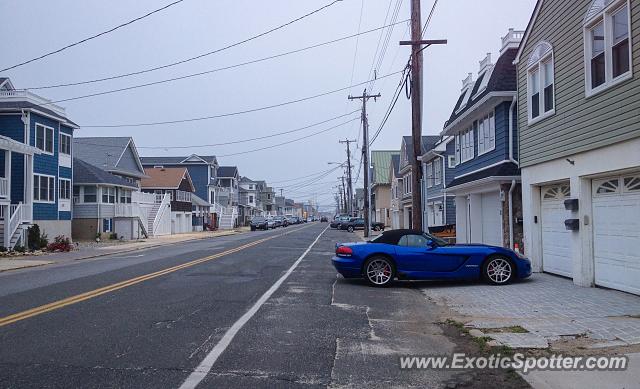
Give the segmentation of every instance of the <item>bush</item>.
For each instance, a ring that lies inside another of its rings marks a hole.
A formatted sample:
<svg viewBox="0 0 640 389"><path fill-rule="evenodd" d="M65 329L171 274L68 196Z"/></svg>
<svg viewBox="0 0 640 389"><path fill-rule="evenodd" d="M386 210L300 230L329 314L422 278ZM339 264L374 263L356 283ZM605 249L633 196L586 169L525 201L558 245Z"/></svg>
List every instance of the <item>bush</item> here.
<svg viewBox="0 0 640 389"><path fill-rule="evenodd" d="M118 238L118 237L117 233L111 233L110 235L110 239L113 240L117 240Z"/></svg>
<svg viewBox="0 0 640 389"><path fill-rule="evenodd" d="M54 242L49 244L47 247L47 250L53 252L67 252L71 251L72 247L72 245L69 238L66 237L62 235L58 235L60 236L55 237Z"/></svg>
<svg viewBox="0 0 640 389"><path fill-rule="evenodd" d="M40 228L36 223L28 229L28 247L30 251L40 250L47 247L49 242L48 243L48 238L46 234L41 234Z"/></svg>
<svg viewBox="0 0 640 389"><path fill-rule="evenodd" d="M24 246L20 245L16 245L13 250L13 251L21 253L24 253L26 250Z"/></svg>
<svg viewBox="0 0 640 389"><path fill-rule="evenodd" d="M7 252L7 248L4 246L0 246L0 253L2 253Z"/></svg>

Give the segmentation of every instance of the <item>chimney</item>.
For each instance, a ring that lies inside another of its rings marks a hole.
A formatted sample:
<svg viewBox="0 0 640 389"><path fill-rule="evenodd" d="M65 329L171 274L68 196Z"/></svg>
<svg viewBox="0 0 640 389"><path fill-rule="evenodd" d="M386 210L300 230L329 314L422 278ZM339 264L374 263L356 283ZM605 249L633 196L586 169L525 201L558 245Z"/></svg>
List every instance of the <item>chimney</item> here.
<svg viewBox="0 0 640 389"><path fill-rule="evenodd" d="M518 48L522 39L524 35L524 31L515 30L512 28L510 28L507 34L502 39L502 47L500 53L501 55L507 50L513 48Z"/></svg>

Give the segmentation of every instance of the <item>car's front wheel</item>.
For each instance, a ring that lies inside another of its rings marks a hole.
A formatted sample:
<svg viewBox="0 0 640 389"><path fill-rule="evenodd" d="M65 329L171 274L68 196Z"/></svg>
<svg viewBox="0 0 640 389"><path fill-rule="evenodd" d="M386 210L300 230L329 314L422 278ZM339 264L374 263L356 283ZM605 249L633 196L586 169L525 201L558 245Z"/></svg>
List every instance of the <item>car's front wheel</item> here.
<svg viewBox="0 0 640 389"><path fill-rule="evenodd" d="M364 276L366 280L371 286L382 287L390 285L393 281L395 277L395 264L387 257L378 256L370 258L365 264L364 269Z"/></svg>
<svg viewBox="0 0 640 389"><path fill-rule="evenodd" d="M501 256L495 256L486 261L483 266L483 278L488 282L495 285L502 285L510 283L515 278L515 267L509 258Z"/></svg>
<svg viewBox="0 0 640 389"><path fill-rule="evenodd" d="M376 225L377 226L374 226L373 230L377 232L378 231L380 231L380 227Z"/></svg>
<svg viewBox="0 0 640 389"><path fill-rule="evenodd" d="M354 231L354 227L352 226L348 226L347 229L348 232L353 233Z"/></svg>

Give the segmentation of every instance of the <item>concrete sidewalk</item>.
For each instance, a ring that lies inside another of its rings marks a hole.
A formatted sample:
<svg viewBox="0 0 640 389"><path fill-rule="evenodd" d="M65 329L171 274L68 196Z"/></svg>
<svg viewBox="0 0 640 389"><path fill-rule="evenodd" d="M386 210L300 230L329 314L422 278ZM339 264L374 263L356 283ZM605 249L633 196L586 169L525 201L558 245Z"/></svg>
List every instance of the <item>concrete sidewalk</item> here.
<svg viewBox="0 0 640 389"><path fill-rule="evenodd" d="M56 263L60 263L93 258L141 250L195 240L207 239L224 236L232 235L245 232L244 228L233 230L196 232L162 236L119 244L104 244L102 247L99 243L91 247L84 247L70 252L58 253L53 253L35 256L24 256L0 258L0 272L19 269L46 265Z"/></svg>

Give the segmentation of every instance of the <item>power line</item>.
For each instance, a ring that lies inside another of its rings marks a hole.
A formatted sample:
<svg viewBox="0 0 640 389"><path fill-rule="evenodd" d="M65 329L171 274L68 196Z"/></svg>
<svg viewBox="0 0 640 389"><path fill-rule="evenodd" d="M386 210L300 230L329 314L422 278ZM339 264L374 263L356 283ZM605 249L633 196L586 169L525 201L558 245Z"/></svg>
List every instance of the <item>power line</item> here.
<svg viewBox="0 0 640 389"><path fill-rule="evenodd" d="M261 151L274 148L293 143L299 141L307 139L310 137L325 133L329 131L352 122L352 121L361 119L357 117L348 121L328 128L314 133L309 134L303 137L298 138L288 141L273 145L259 148L245 151L227 154L218 155L217 157L225 157L229 156L242 155L258 151Z"/></svg>
<svg viewBox="0 0 640 389"><path fill-rule="evenodd" d="M409 69L408 64L403 72L399 83L390 104L380 125L378 129L368 144L372 145L380 134L391 114L402 91L403 86L405 86L408 77L407 72Z"/></svg>
<svg viewBox="0 0 640 389"><path fill-rule="evenodd" d="M435 0L433 4L427 19L422 30L421 35L423 37L430 23L432 18L435 11L435 9L438 3L438 0Z"/></svg>
<svg viewBox="0 0 640 389"><path fill-rule="evenodd" d="M201 148L219 146L243 143L265 139L291 133L297 132L323 124L351 115L360 111L356 110L349 113L331 118L295 129L257 137L225 142L209 144L188 145L174 146L137 146L138 149L159 149L163 150L170 149L184 149ZM74 138L74 143L97 146L115 148L120 149L120 146L112 146L89 142L83 142L81 137Z"/></svg>
<svg viewBox="0 0 640 389"><path fill-rule="evenodd" d="M110 33L116 30L136 22L184 1L185 0L178 0L171 3L146 14L136 18L112 28L81 40L70 44L63 47L31 59L11 66L0 70L2 72L16 68L39 60L47 57L61 52L72 47L79 45L88 41Z"/></svg>
<svg viewBox="0 0 640 389"><path fill-rule="evenodd" d="M24 88L29 90L33 90L57 88L82 85L101 82L143 74L171 67L195 60L227 49L241 44L250 40L266 34L266 32L249 39L203 54L183 60L160 66L139 71L127 73L89 80L75 82ZM234 68L277 58L320 47L335 43L377 31L392 26L386 25L380 27L349 35L336 39L290 51L254 60L232 65L203 72L196 73L187 76L194 76L211 73ZM404 20L396 24L399 24L408 21ZM284 24L278 28L284 27Z"/></svg>
<svg viewBox="0 0 640 389"><path fill-rule="evenodd" d="M353 87L367 84L370 80L334 90L285 102L262 107L227 113L201 117L158 122L138 123L121 124L101 125L82 125L83 128L107 128L130 127L153 126L158 125L173 124L206 120L239 115L261 111L298 103L341 92L348 90ZM379 77L380 79L393 76L394 75L402 72L403 71L398 71Z"/></svg>

